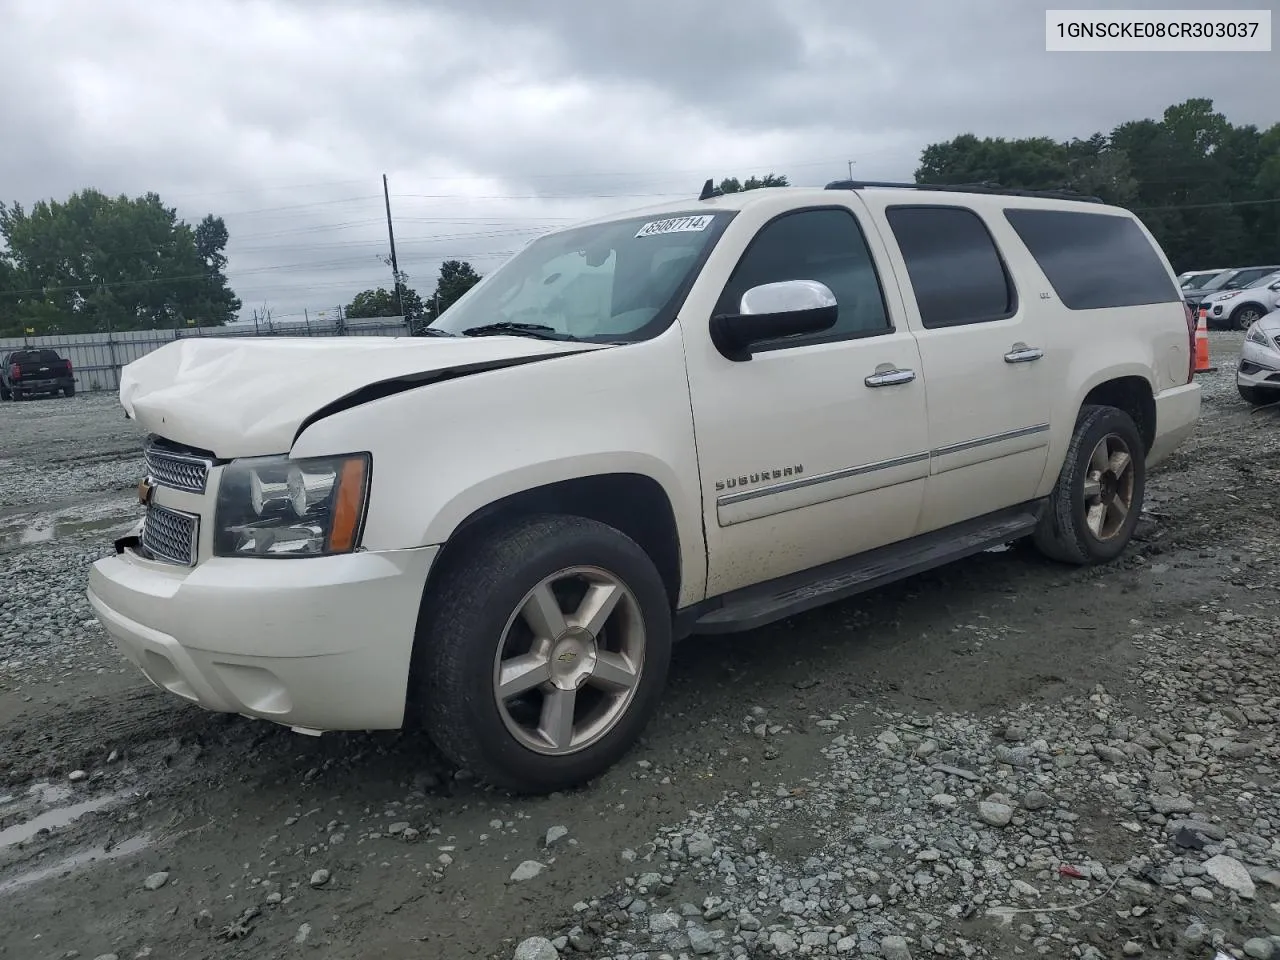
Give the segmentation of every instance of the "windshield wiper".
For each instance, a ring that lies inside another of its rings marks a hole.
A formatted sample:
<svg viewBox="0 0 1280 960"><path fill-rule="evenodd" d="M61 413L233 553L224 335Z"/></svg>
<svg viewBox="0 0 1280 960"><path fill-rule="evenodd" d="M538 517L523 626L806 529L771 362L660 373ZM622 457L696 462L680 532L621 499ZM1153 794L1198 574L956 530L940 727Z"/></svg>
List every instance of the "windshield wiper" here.
<svg viewBox="0 0 1280 960"><path fill-rule="evenodd" d="M550 326L538 324L511 322L496 322L466 329L461 332L463 336L482 336L507 334L511 335L558 341L578 339L568 334L560 333Z"/></svg>
<svg viewBox="0 0 1280 960"><path fill-rule="evenodd" d="M420 329L419 335L437 337L455 337L458 335L440 328L436 328L431 326L427 326Z"/></svg>

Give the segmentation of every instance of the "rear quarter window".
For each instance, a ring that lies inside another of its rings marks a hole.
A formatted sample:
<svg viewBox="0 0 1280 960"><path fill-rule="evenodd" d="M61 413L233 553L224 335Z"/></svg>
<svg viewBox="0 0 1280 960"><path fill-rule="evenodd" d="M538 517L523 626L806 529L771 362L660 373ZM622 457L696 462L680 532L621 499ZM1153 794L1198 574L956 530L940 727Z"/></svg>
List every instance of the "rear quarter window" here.
<svg viewBox="0 0 1280 960"><path fill-rule="evenodd" d="M55 361L60 359L57 353L52 350L38 350L33 350L19 351L12 354L10 359L14 362L25 363L34 363Z"/></svg>
<svg viewBox="0 0 1280 960"><path fill-rule="evenodd" d="M1038 263L1063 304L1071 310L1102 309L1181 301L1181 294L1148 237L1133 219L1119 215L1063 210L1005 208L1005 217Z"/></svg>

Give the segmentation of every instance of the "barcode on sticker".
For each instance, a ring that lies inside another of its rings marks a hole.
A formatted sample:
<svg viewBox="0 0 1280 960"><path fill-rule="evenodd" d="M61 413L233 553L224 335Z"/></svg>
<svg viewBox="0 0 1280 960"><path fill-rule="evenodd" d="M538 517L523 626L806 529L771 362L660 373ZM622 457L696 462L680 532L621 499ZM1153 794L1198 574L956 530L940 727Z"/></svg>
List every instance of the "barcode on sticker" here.
<svg viewBox="0 0 1280 960"><path fill-rule="evenodd" d="M698 215L666 219L647 223L635 234L637 238L683 232L699 232L708 228L714 220L714 215Z"/></svg>

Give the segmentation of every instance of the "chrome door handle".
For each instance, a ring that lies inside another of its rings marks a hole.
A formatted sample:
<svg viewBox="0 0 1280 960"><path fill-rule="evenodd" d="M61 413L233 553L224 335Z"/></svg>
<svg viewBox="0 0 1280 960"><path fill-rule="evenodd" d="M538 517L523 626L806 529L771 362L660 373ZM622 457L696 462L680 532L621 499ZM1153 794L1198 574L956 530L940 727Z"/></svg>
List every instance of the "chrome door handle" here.
<svg viewBox="0 0 1280 960"><path fill-rule="evenodd" d="M1029 347L1026 343L1019 342L1014 344L1010 352L1005 353L1003 359L1008 363L1018 363L1029 362L1043 358L1043 350L1033 347Z"/></svg>
<svg viewBox="0 0 1280 960"><path fill-rule="evenodd" d="M867 376L864 381L865 385L869 387L878 387L905 384L914 380L916 376L914 370L893 368Z"/></svg>

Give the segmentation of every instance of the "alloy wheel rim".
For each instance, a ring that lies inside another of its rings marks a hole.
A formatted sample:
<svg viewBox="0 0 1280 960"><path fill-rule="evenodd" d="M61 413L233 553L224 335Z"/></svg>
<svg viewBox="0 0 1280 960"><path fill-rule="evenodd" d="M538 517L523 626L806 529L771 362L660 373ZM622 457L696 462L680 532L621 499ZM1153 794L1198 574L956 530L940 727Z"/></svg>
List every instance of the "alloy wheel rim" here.
<svg viewBox="0 0 1280 960"><path fill-rule="evenodd" d="M646 641L644 623L636 597L620 578L597 566L573 566L546 577L527 592L507 621L493 661L492 693L506 729L523 747L540 754L557 757L582 751L608 734L620 721L633 701L643 669Z"/></svg>
<svg viewBox="0 0 1280 960"><path fill-rule="evenodd" d="M1122 531L1133 507L1136 476L1132 453L1127 442L1117 434L1108 434L1099 441L1090 455L1084 483L1085 517L1087 526L1094 537L1100 541L1112 540Z"/></svg>

